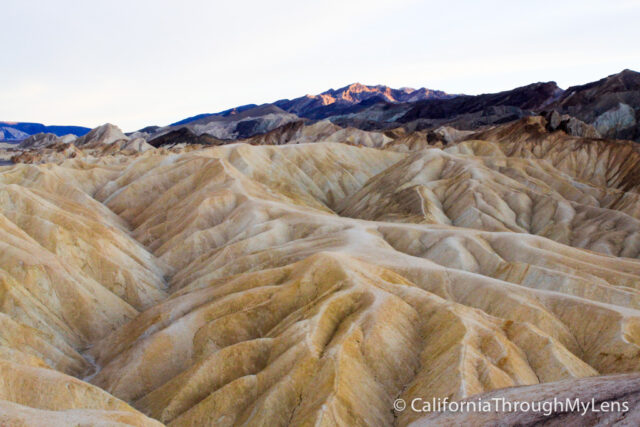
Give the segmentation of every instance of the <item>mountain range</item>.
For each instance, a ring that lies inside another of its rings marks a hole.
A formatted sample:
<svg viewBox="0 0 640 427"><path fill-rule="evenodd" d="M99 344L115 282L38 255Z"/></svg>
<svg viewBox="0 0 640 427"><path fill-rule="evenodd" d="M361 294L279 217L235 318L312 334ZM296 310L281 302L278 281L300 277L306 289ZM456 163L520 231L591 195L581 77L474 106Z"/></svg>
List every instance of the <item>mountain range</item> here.
<svg viewBox="0 0 640 427"><path fill-rule="evenodd" d="M319 95L195 116L165 127L149 127L127 135L113 124L104 124L81 136L37 133L0 150L0 231L0 425L17 426L339 426L640 426L640 146L637 142L638 74L627 70L599 81L562 90L553 82L533 84L505 92L471 96L353 85ZM415 411L415 402L494 402L534 404L549 410ZM553 404L553 399L613 407L613 411L573 410Z"/></svg>
<svg viewBox="0 0 640 427"><path fill-rule="evenodd" d="M193 141L201 140L207 136L222 140L237 140L265 133L295 121L311 122L326 119L342 127L352 127L364 130L385 130L401 127L411 130L427 130L446 125L462 130L473 130L551 111L568 116L593 127L599 136L640 141L640 74L629 69L588 84L562 89L554 82L536 83L499 93L476 95L458 95L424 88L416 89L407 88L395 89L385 86L369 86L356 83L337 89L331 89L317 95L308 95L290 100L285 99L262 105L248 104L216 113L205 113L179 120L167 126L149 126L137 132L150 139L161 138L153 145L164 145L165 135L180 129L182 135L193 135ZM36 123L22 123L0 122L0 141L17 142L37 133L49 133L59 136L67 134L82 136L91 129L74 126L46 126Z"/></svg>
<svg viewBox="0 0 640 427"><path fill-rule="evenodd" d="M179 128L189 129L196 135L206 134L222 140L236 140L263 134L288 123L300 120L307 123L325 119L344 128L352 127L364 130L386 130L402 127L408 130L427 130L446 125L462 130L475 130L488 126L510 122L523 117L554 112L585 124L570 128L584 130L591 126L598 132L587 131L595 135L640 141L640 74L629 69L589 84L562 89L554 82L536 83L499 93L476 95L455 95L427 89L392 89L386 86L368 86L357 83L336 90L332 89L318 95L308 95L291 100L280 100L271 104L243 106L213 114L204 114L181 120L167 127L145 129L151 140Z"/></svg>

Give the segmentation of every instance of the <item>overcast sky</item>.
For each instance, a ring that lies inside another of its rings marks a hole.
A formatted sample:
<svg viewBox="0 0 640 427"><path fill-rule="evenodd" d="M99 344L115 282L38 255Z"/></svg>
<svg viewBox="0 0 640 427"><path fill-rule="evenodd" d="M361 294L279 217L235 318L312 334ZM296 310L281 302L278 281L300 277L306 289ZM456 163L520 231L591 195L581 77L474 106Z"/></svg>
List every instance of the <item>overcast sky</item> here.
<svg viewBox="0 0 640 427"><path fill-rule="evenodd" d="M537 81L555 80L562 87L593 81L626 68L640 70L640 0L468 1L357 0L183 1L149 0L69 1L0 0L0 120L33 121L47 124L96 126L110 121L128 132L152 124L163 125L199 113L214 112L242 104L269 102L344 86L353 82L438 89L453 93L477 94L504 90Z"/></svg>

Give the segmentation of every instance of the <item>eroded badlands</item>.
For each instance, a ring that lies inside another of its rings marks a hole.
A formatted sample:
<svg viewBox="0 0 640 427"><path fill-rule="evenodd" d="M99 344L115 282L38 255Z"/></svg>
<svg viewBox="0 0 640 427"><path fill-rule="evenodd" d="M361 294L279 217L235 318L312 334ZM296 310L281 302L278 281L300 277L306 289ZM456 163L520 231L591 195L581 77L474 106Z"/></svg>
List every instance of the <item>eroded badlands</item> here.
<svg viewBox="0 0 640 427"><path fill-rule="evenodd" d="M562 393L592 393L611 396L609 374L640 372L640 250L639 151L633 143L578 138L546 131L541 116L480 133L458 143L431 145L418 137L368 138L374 148L324 141L282 146L234 144L211 148L149 149L133 154L80 155L53 163L0 166L0 424L207 425L409 425L492 424L492 419L456 419L393 410L393 400L438 397L459 400L485 393L521 393L505 387L524 386L522 396L549 396L542 383L560 382ZM637 375L621 377L631 397L640 392ZM580 385L583 377L597 377L589 387Z"/></svg>

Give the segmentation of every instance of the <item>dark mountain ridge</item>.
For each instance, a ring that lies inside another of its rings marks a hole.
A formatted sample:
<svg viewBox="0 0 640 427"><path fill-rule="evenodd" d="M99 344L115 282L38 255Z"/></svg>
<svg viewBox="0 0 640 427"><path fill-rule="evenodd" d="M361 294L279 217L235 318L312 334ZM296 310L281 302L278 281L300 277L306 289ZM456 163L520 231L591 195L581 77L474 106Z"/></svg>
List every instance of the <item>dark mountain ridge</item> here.
<svg viewBox="0 0 640 427"><path fill-rule="evenodd" d="M554 81L545 83L536 83L506 91L491 94L471 95L463 95L448 99L433 99L415 102L410 110L397 121L404 123L421 118L440 119L451 117L455 115L481 112L488 107L494 107L505 106L516 107L522 110L539 110L563 93Z"/></svg>
<svg viewBox="0 0 640 427"><path fill-rule="evenodd" d="M553 103L550 107L562 113L568 114L588 123L592 123L602 136L621 139L629 139L640 141L640 73L626 69L621 72L591 83L570 87L564 92L563 96Z"/></svg>

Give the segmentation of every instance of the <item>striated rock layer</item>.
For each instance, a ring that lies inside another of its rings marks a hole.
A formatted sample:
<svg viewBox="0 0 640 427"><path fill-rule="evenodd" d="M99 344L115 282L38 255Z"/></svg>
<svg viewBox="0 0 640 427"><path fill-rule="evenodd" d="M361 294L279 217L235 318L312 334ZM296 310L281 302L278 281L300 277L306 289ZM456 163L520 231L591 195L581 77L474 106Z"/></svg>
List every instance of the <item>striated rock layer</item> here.
<svg viewBox="0 0 640 427"><path fill-rule="evenodd" d="M434 146L406 135L391 143L363 132L351 132L352 138L383 149L325 141L296 125L267 137L278 142L292 135L300 144L270 145L236 144L194 149L151 149L131 155L79 157L41 165L22 164L0 168L0 323L0 403L5 423L98 423L189 425L407 425L411 423L489 423L494 420L394 411L394 399L466 399L500 390L512 398L545 399L553 389L573 396L619 398L610 391L618 381L635 397L638 375L609 378L601 375L640 372L640 205L638 201L638 149L630 143L571 137L560 131L549 133L541 116L457 139L451 136ZM330 124L319 123L317 131L339 139ZM112 140L112 129L86 137Z"/></svg>

